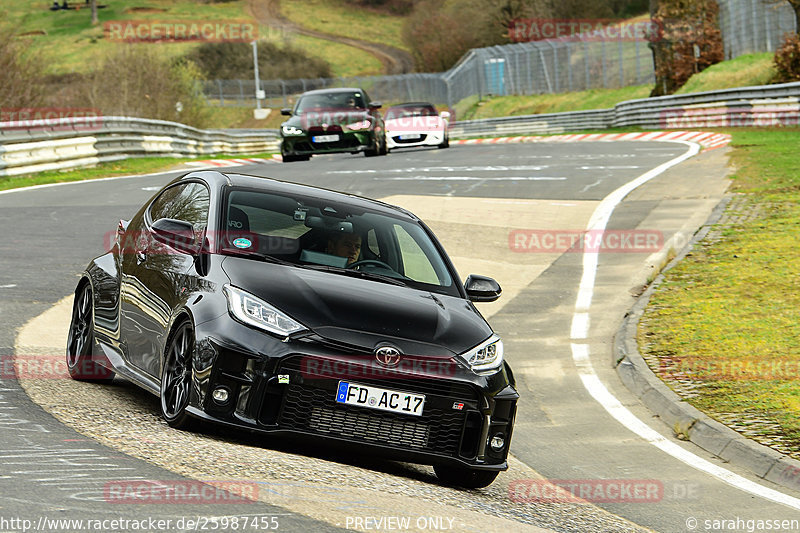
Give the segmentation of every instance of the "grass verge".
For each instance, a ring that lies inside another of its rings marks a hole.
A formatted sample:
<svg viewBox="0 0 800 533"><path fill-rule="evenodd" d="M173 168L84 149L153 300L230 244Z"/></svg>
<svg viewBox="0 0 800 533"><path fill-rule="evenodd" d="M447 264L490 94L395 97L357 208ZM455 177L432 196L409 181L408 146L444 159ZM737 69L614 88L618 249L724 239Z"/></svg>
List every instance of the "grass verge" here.
<svg viewBox="0 0 800 533"><path fill-rule="evenodd" d="M30 186L104 178L118 176L153 173L171 170L179 168L182 163L196 159L184 158L152 157L150 158L133 158L115 162L101 163L94 167L62 171L50 171L27 175L4 177L0 177L0 190L6 190ZM270 159L274 153L268 153L209 156L205 159L246 158L259 158ZM186 172L192 171L187 166Z"/></svg>
<svg viewBox="0 0 800 533"><path fill-rule="evenodd" d="M464 120L511 116L611 108L623 101L648 97L652 89L651 85L644 85L613 89L600 89L554 94L544 94L528 96L505 96L484 98L481 102L476 95L465 99L454 106L458 120Z"/></svg>
<svg viewBox="0 0 800 533"><path fill-rule="evenodd" d="M799 129L733 130L734 191L743 194L732 201L719 225L684 260L666 274L666 279L653 296L641 322L638 335L640 349L654 371L689 403L747 435L800 459L800 331L800 222L800 153L796 150L800 137Z"/></svg>
<svg viewBox="0 0 800 533"><path fill-rule="evenodd" d="M293 0L280 2L281 13L289 19L304 27L329 34L345 36L370 42L386 44L404 50L408 50L408 46L403 42L402 33L405 17L378 12L362 7L354 7L352 3L345 0Z"/></svg>

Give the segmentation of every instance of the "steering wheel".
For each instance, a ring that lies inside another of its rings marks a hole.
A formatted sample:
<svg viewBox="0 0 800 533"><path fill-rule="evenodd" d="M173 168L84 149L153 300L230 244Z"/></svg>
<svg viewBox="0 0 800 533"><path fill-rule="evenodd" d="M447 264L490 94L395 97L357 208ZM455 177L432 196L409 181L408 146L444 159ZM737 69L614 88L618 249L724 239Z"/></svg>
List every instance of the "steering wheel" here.
<svg viewBox="0 0 800 533"><path fill-rule="evenodd" d="M360 266L370 264L379 266L387 269L393 272L395 271L391 267L391 266L386 263L379 260L369 259L362 259L364 260L359 260L347 265L347 268L356 268Z"/></svg>

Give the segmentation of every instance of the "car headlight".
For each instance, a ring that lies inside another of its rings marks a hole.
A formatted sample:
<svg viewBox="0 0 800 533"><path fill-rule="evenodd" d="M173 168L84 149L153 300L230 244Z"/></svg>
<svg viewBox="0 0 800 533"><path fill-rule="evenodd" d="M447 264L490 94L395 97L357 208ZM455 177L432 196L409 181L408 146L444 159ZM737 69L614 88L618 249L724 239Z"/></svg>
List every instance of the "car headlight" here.
<svg viewBox="0 0 800 533"><path fill-rule="evenodd" d="M368 120L362 120L364 121L355 122L347 125L346 127L347 129L355 131L369 129L372 123Z"/></svg>
<svg viewBox="0 0 800 533"><path fill-rule="evenodd" d="M499 336L495 334L488 339L477 346L458 356L469 365L473 371L478 372L496 369L503 363L503 344Z"/></svg>
<svg viewBox="0 0 800 533"><path fill-rule="evenodd" d="M227 298L229 312L234 318L243 323L281 336L287 336L307 329L306 327L289 316L255 296L231 285L224 285L223 291Z"/></svg>
<svg viewBox="0 0 800 533"><path fill-rule="evenodd" d="M301 135L305 132L301 129L293 126L282 126L282 131L284 135Z"/></svg>

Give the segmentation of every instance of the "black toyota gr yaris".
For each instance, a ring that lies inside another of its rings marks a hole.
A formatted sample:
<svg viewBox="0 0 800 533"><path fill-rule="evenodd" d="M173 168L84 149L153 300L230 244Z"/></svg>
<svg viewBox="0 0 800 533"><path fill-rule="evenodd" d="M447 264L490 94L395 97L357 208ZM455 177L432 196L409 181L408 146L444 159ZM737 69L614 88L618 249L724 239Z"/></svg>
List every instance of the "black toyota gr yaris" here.
<svg viewBox="0 0 800 533"><path fill-rule="evenodd" d="M177 429L202 420L258 432L320 438L400 460L432 465L442 482L469 487L487 486L506 467L518 396L510 367L504 360L502 342L471 302L497 300L501 287L491 278L472 275L462 287L453 265L428 227L407 210L376 201L322 189L256 177L202 170L178 178L158 192L130 221L120 221L110 251L91 262L77 285L67 350L67 363L73 379L106 380L118 374L159 396L163 418Z"/></svg>

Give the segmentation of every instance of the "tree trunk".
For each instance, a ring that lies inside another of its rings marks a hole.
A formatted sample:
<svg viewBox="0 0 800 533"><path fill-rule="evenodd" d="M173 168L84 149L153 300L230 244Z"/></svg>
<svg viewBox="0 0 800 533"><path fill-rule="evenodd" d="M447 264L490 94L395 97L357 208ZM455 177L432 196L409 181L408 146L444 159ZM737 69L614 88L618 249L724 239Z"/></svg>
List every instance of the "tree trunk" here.
<svg viewBox="0 0 800 533"><path fill-rule="evenodd" d="M97 9L97 0L91 0L91 21L92 25L98 25L99 21Z"/></svg>
<svg viewBox="0 0 800 533"><path fill-rule="evenodd" d="M649 41L648 45L651 49L653 56L653 63L656 74L655 85L649 96L659 96L667 94L669 81L666 75L660 67L664 61L665 49L664 35L661 39ZM649 8L651 20L655 18L659 5L659 0L649 0Z"/></svg>

